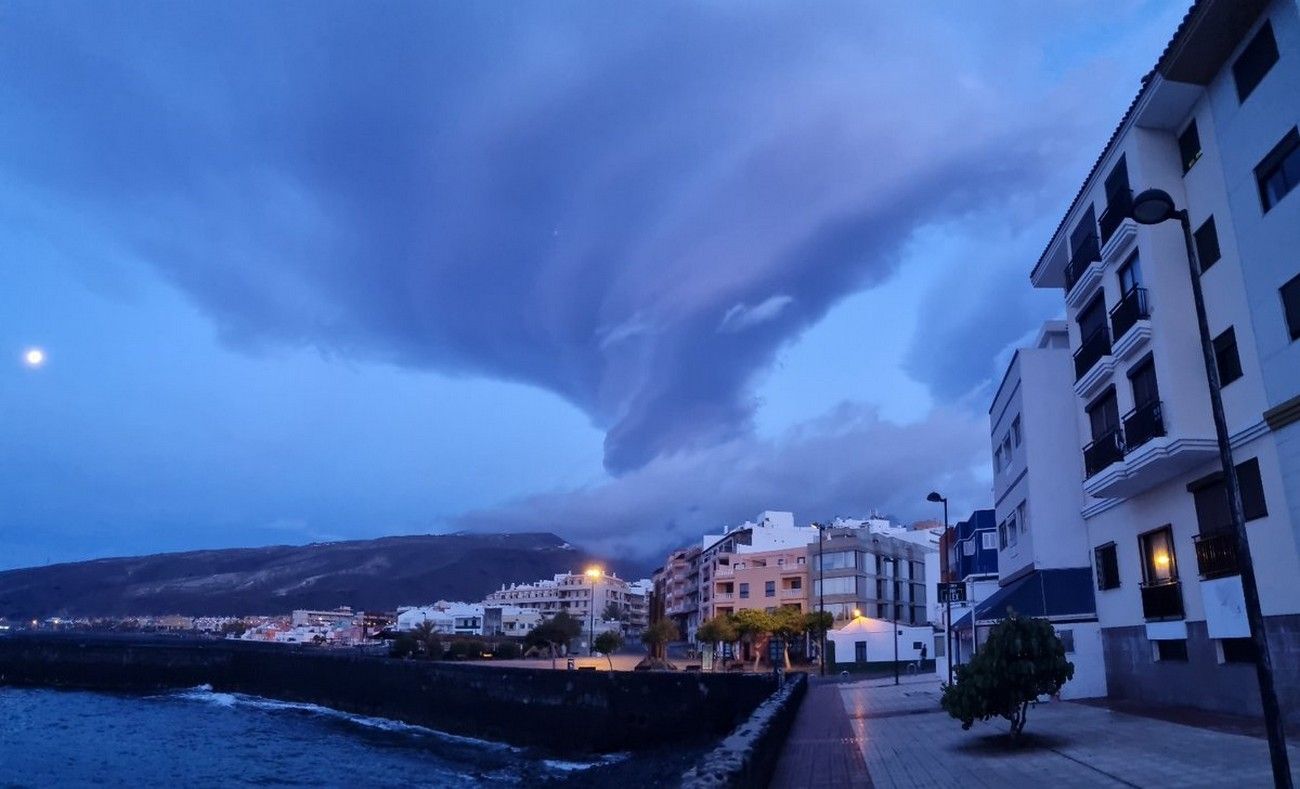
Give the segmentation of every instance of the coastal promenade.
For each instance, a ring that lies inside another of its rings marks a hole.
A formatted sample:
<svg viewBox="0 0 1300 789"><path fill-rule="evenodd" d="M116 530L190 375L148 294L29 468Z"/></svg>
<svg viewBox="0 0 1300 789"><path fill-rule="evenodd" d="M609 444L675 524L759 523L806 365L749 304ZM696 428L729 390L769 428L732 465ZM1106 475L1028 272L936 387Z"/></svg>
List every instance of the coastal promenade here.
<svg viewBox="0 0 1300 789"><path fill-rule="evenodd" d="M930 676L910 679L895 687L892 680L841 681L829 679L814 683L804 701L778 763L772 786L869 786L901 789L915 787L994 787L1050 785L1054 787L1272 786L1267 744L1257 723L1229 716L1186 715L1181 721L1119 711L1100 703L1055 702L1032 708L1021 748L1007 748L1005 720L978 723L968 732L939 708L939 680ZM1300 782L1300 748L1291 747L1294 778ZM1241 733L1259 728L1259 736Z"/></svg>

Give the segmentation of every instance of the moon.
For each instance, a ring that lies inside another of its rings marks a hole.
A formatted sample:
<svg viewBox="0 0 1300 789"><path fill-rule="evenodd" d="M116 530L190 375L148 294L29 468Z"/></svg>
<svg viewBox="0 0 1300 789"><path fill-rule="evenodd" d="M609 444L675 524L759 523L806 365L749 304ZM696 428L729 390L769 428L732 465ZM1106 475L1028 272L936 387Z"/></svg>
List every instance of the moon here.
<svg viewBox="0 0 1300 789"><path fill-rule="evenodd" d="M23 355L23 360L26 365L31 368L39 368L46 362L46 355L43 349L34 347L26 350Z"/></svg>

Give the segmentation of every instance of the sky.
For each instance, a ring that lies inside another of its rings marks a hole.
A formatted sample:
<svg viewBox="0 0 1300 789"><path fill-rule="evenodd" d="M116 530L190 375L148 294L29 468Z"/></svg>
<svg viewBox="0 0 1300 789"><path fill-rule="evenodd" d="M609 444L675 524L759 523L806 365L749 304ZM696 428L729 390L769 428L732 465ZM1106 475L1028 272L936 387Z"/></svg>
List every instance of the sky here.
<svg viewBox="0 0 1300 789"><path fill-rule="evenodd" d="M459 531L550 531L609 556L650 557L770 509L793 510L800 522L879 511L905 521L939 516L929 490L949 496L955 517L991 503L987 404L1011 350L1062 309L1059 292L1032 290L1027 276L1090 165L1184 13L1185 1L1007 3L264 3L22 2L0 11L0 569L114 555ZM23 363L29 348L46 351L40 367Z"/></svg>

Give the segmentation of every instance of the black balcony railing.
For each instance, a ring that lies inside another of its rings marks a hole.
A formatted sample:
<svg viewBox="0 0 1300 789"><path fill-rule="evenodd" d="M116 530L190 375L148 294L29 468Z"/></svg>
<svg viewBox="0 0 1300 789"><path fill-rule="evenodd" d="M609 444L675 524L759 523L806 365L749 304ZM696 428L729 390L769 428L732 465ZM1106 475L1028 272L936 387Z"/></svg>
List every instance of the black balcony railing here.
<svg viewBox="0 0 1300 789"><path fill-rule="evenodd" d="M1166 435L1161 401L1156 400L1136 407L1123 417L1123 427L1125 439L1126 453L1141 446L1151 439Z"/></svg>
<svg viewBox="0 0 1300 789"><path fill-rule="evenodd" d="M1206 534L1201 534L1194 537L1198 568L1198 572L1202 579L1214 579L1239 574L1237 537L1233 531L1222 531Z"/></svg>
<svg viewBox="0 0 1300 789"><path fill-rule="evenodd" d="M1113 463L1122 460L1124 453L1124 441L1123 434L1120 429L1116 428L1094 440L1083 449L1086 476L1091 477Z"/></svg>
<svg viewBox="0 0 1300 789"><path fill-rule="evenodd" d="M1131 290L1124 295L1121 300L1110 312L1110 320L1113 340L1117 341L1121 338L1139 321L1150 317L1148 305L1147 290L1139 287Z"/></svg>
<svg viewBox="0 0 1300 789"><path fill-rule="evenodd" d="M1170 620L1184 619L1184 610L1181 589L1181 583L1176 580L1153 583L1142 583L1140 587L1144 618L1149 621Z"/></svg>
<svg viewBox="0 0 1300 789"><path fill-rule="evenodd" d="M1088 336L1084 338L1079 348L1074 352L1074 360L1077 380L1081 379L1100 359L1111 353L1111 340L1106 326L1103 322Z"/></svg>
<svg viewBox="0 0 1300 789"><path fill-rule="evenodd" d="M1066 288L1067 293L1072 289L1083 273L1092 263L1100 260L1100 247L1096 235L1090 235L1074 246L1073 253L1065 270Z"/></svg>
<svg viewBox="0 0 1300 789"><path fill-rule="evenodd" d="M1132 191L1124 190L1108 196L1108 206L1099 219L1100 242L1103 247L1120 225L1123 220L1131 216L1132 208Z"/></svg>

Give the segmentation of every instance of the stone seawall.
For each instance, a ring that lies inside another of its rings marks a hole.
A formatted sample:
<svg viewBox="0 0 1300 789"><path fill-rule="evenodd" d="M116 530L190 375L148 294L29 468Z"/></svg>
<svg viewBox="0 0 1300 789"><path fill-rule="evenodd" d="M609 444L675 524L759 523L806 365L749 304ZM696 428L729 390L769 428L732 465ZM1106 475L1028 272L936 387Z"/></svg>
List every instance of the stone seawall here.
<svg viewBox="0 0 1300 789"><path fill-rule="evenodd" d="M215 690L316 704L365 715L390 718L462 735L542 748L560 753L605 753L712 741L730 732L776 689L772 679L762 676L659 672L556 671L548 669L497 668L489 664L426 663L327 651L305 647L181 639L62 635L17 635L0 637L0 685L29 685L143 693L208 684Z"/></svg>

